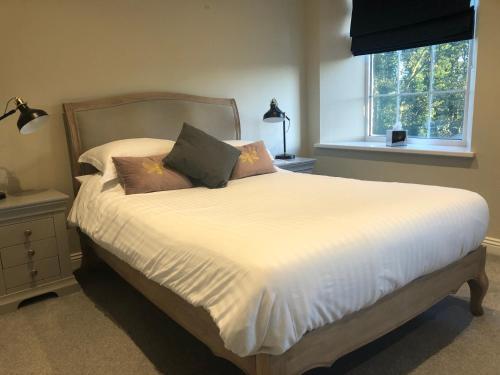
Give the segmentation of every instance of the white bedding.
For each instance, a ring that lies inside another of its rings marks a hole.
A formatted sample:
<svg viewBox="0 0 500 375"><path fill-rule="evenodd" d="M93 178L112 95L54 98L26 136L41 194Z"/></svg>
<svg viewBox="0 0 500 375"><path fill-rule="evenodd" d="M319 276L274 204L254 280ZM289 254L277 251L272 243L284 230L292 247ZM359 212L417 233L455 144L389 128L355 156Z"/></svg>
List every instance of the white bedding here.
<svg viewBox="0 0 500 375"><path fill-rule="evenodd" d="M69 216L69 221L78 226L99 244L153 280L169 288L192 304L207 309L218 326L226 347L240 356L262 353L281 354L297 342L306 332L337 320L374 303L379 299L415 279L457 260L479 246L485 235L488 223L488 206L478 194L463 190L410 184L374 182L301 174L281 171L277 173L231 181L227 188L211 190L200 188L126 196L119 185L102 192L98 175L83 183Z"/></svg>

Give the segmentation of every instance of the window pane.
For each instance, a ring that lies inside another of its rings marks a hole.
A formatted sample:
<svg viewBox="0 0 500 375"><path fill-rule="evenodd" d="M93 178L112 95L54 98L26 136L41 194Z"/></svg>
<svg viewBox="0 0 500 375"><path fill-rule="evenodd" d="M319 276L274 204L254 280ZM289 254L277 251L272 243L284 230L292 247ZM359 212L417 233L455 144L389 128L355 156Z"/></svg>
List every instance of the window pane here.
<svg viewBox="0 0 500 375"><path fill-rule="evenodd" d="M462 41L460 42L448 43L435 46L434 86L434 90L456 90L454 89L464 90L466 86L469 55L469 41Z"/></svg>
<svg viewBox="0 0 500 375"><path fill-rule="evenodd" d="M422 93L424 94L401 96L400 107L401 122L403 126L408 132L408 136L415 137L427 137L428 108L428 93Z"/></svg>
<svg viewBox="0 0 500 375"><path fill-rule="evenodd" d="M387 129L391 129L395 125L396 121L396 110L397 100L396 96L386 96L380 97L373 98L373 122L372 135L385 135Z"/></svg>
<svg viewBox="0 0 500 375"><path fill-rule="evenodd" d="M373 55L373 95L395 93L397 90L397 79L398 59L397 52L392 52Z"/></svg>
<svg viewBox="0 0 500 375"><path fill-rule="evenodd" d="M467 91L467 84L470 47L469 40L438 45L372 55L372 81L373 85L371 95L372 112L371 121L371 135L385 135L385 131L392 128L398 119L411 137L447 139L459 140L463 139L463 123L465 116L465 99ZM432 99L429 103L429 94Z"/></svg>
<svg viewBox="0 0 500 375"><path fill-rule="evenodd" d="M436 94L433 99L432 108L431 132L430 137L435 138L456 139L461 140L463 136L464 107L465 103L465 94L463 93L441 94Z"/></svg>
<svg viewBox="0 0 500 375"><path fill-rule="evenodd" d="M423 48L410 49L401 51L401 66L402 64L400 91L402 93L411 93L429 91L431 59L430 47L421 47Z"/></svg>

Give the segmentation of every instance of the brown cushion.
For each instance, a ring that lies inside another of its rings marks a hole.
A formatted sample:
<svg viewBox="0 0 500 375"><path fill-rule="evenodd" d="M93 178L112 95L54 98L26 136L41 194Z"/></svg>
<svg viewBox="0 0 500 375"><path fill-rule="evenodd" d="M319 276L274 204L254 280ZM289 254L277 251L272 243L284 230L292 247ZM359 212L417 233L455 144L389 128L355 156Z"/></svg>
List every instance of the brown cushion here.
<svg viewBox="0 0 500 375"><path fill-rule="evenodd" d="M256 175L265 174L276 172L273 162L269 154L263 141L258 141L247 145L235 147L242 151L232 173L231 179L237 179Z"/></svg>
<svg viewBox="0 0 500 375"><path fill-rule="evenodd" d="M164 167L162 160L167 155L163 154L159 155L146 157L113 157L113 161L115 165L120 183L121 183L127 195L145 193L158 191L175 190L189 188L193 187L191 181L185 176L173 170Z"/></svg>

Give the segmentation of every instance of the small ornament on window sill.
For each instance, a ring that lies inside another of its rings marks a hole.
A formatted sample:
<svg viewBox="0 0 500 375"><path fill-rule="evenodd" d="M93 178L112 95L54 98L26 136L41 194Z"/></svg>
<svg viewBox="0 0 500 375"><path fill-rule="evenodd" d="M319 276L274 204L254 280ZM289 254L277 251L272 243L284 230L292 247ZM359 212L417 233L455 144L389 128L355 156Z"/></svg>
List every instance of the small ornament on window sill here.
<svg viewBox="0 0 500 375"><path fill-rule="evenodd" d="M394 126L392 130L387 130L386 133L386 146L394 147L403 146L407 146L407 131L402 129L402 124L398 121Z"/></svg>

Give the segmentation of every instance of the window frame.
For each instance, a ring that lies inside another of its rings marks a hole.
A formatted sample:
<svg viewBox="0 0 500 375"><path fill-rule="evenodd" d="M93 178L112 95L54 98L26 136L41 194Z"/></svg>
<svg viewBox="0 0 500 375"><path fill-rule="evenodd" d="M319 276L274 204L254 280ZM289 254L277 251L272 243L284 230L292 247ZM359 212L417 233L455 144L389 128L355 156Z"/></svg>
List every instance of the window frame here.
<svg viewBox="0 0 500 375"><path fill-rule="evenodd" d="M460 140L432 138L424 138L408 137L408 143L410 144L451 146L470 147L471 141L474 93L476 70L476 52L477 44L475 39L469 40L469 56L466 81L464 110L463 133L463 138ZM366 83L365 104L365 142L385 142L386 137L382 135L372 135L371 130L373 118L372 103L373 74L373 54L365 56L365 79Z"/></svg>

